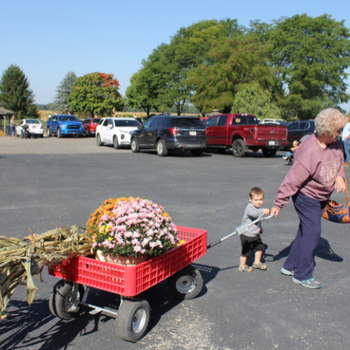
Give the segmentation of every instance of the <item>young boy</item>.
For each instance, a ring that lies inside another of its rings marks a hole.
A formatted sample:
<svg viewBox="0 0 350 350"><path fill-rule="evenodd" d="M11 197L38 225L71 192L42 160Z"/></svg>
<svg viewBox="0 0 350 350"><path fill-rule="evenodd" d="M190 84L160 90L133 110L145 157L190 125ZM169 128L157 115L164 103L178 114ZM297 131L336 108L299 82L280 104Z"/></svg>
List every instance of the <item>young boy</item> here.
<svg viewBox="0 0 350 350"><path fill-rule="evenodd" d="M283 157L284 160L290 160L290 158L295 152L299 146L299 141L297 140L296 139L293 143L293 148L292 146L291 151L287 151L286 156Z"/></svg>
<svg viewBox="0 0 350 350"><path fill-rule="evenodd" d="M253 271L253 268L258 269L265 270L267 269L266 265L261 263L262 254L264 249L264 246L260 237L260 234L263 232L261 226L261 222L256 223L258 224L251 225L245 233L240 236L242 249L240 260L239 272L249 272ZM250 223L255 220L263 213L267 216L270 212L270 210L265 208L261 208L263 204L264 198L264 193L259 187L255 187L250 190L249 195L249 200L250 202L245 209L244 214L242 220L242 225ZM255 261L252 268L246 265L247 258L253 251L255 254Z"/></svg>

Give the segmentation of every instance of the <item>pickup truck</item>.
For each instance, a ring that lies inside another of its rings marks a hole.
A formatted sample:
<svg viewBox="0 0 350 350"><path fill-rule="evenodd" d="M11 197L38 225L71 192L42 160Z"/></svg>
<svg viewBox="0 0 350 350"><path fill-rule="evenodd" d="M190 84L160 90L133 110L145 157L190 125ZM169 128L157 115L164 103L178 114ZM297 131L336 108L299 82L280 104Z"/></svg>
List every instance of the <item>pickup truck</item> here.
<svg viewBox="0 0 350 350"><path fill-rule="evenodd" d="M225 153L227 149L232 147L234 157L243 157L248 150L255 152L261 149L264 157L273 157L280 148L288 146L288 134L287 127L283 125L263 124L259 124L259 120L255 115L249 114L235 114L220 114L209 117L205 122L207 135L207 149L214 148L220 153Z"/></svg>
<svg viewBox="0 0 350 350"><path fill-rule="evenodd" d="M83 136L84 132L84 127L77 117L73 115L54 115L47 123L47 136L49 137L56 134L58 138L68 135L76 135Z"/></svg>

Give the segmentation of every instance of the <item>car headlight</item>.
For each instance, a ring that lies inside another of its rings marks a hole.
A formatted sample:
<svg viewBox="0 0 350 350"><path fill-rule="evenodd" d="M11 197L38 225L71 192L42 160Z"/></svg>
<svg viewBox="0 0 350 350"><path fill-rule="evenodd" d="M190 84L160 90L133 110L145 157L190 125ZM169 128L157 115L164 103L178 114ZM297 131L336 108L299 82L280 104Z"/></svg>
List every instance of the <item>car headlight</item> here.
<svg viewBox="0 0 350 350"><path fill-rule="evenodd" d="M60 126L62 129L66 129L67 127L67 125L62 125Z"/></svg>

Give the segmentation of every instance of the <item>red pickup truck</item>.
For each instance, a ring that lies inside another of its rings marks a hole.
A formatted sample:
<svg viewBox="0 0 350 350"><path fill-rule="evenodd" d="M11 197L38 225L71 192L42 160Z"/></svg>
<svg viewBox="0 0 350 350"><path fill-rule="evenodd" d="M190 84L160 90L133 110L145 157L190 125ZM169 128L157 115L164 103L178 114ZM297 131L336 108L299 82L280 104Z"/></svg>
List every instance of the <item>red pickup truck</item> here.
<svg viewBox="0 0 350 350"><path fill-rule="evenodd" d="M215 148L218 152L222 153L226 152L226 149L232 147L234 157L243 157L248 150L255 152L261 149L265 157L273 157L280 147L288 147L288 134L287 127L283 125L269 124L259 124L259 120L255 115L249 114L219 114L208 118L203 122L206 126L207 136L207 148Z"/></svg>

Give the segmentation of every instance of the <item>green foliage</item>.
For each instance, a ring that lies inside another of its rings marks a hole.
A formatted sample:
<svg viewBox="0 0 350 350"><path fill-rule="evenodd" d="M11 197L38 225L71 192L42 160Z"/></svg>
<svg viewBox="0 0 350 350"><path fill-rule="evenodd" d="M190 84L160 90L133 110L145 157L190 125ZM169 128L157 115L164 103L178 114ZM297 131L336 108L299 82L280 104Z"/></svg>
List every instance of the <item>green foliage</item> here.
<svg viewBox="0 0 350 350"><path fill-rule="evenodd" d="M286 91L285 99L281 105L286 115L298 115L299 120L312 118L322 109L328 107L339 108L339 104L348 101L350 97L346 92L346 85L345 80L348 75L345 70L350 66L350 32L344 25L344 21L338 22L333 19L327 14L313 18L304 14L294 16L290 18L282 18L270 25L258 22L251 23L252 30L258 36L260 41L271 42L271 65L278 68L277 73L285 87Z"/></svg>
<svg viewBox="0 0 350 350"><path fill-rule="evenodd" d="M53 103L43 104L38 104L36 105L38 110L43 110L41 111L47 110L51 110L49 111L56 110L57 110L57 104L52 102Z"/></svg>
<svg viewBox="0 0 350 350"><path fill-rule="evenodd" d="M237 92L234 98L231 113L247 113L256 115L259 119L270 118L276 118L280 117L281 113L280 109L275 105L271 102L272 98L271 92L267 90L263 90L259 85L254 83L252 84L246 84L241 87L240 91Z"/></svg>
<svg viewBox="0 0 350 350"><path fill-rule="evenodd" d="M195 106L203 112L208 112L215 108L225 112L229 112L233 104L235 95L245 84L258 84L264 90L273 88L277 86L277 82L272 73L272 71L268 64L267 57L269 50L269 45L257 42L255 36L245 36L235 37L223 40L217 43L210 52L210 59L204 64L197 67L190 72L190 80L192 84L196 86L196 93L192 99Z"/></svg>
<svg viewBox="0 0 350 350"><path fill-rule="evenodd" d="M127 88L126 92L127 102L128 106L144 110L149 117L151 111L159 111L159 99L158 101L159 92L164 85L165 87L165 81L163 69L160 60L167 45L163 44L158 46L149 57L147 61L142 61L142 69L133 75L130 81L131 85Z"/></svg>
<svg viewBox="0 0 350 350"><path fill-rule="evenodd" d="M29 87L30 85L26 76L22 70L16 65L11 65L4 71L2 76L0 80L0 105L4 108L14 111L16 118L19 119L27 117L35 118L39 118L38 110L34 102L34 95L33 91Z"/></svg>
<svg viewBox="0 0 350 350"><path fill-rule="evenodd" d="M100 73L96 72L97 73L90 73L78 78L72 87L71 92L66 100L73 110L80 112L89 113L93 116L96 114L100 116L104 116L113 113L113 111L122 111L124 104L122 97L118 91L119 87L119 81L111 74Z"/></svg>
<svg viewBox="0 0 350 350"><path fill-rule="evenodd" d="M56 90L55 102L56 106L55 109L59 110L61 113L65 114L69 112L74 112L72 108L69 105L67 99L69 95L71 92L73 84L76 82L77 78L76 74L71 71L66 74L66 75L60 83Z"/></svg>

